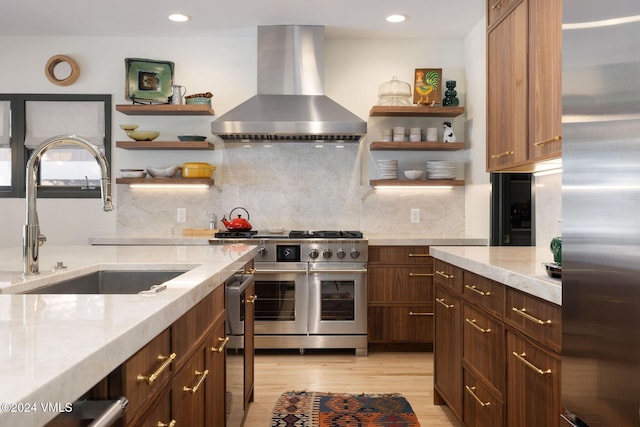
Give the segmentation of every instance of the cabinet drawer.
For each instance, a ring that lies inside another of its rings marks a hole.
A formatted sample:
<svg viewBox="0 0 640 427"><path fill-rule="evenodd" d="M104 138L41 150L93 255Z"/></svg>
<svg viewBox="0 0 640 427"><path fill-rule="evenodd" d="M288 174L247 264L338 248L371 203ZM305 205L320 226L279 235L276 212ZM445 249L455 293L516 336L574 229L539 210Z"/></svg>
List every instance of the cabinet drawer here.
<svg viewBox="0 0 640 427"><path fill-rule="evenodd" d="M527 339L507 330L506 339L506 362L508 382L506 392L509 397L507 408L507 424L515 426L544 426L555 427L559 426L560 398L561 362L559 356L545 350Z"/></svg>
<svg viewBox="0 0 640 427"><path fill-rule="evenodd" d="M135 425L135 427L157 427L160 425L164 425L169 426L173 420L171 417L171 387L167 387L165 391L157 400L154 405Z"/></svg>
<svg viewBox="0 0 640 427"><path fill-rule="evenodd" d="M435 261L434 274L434 282L448 287L459 293L462 293L463 285L463 270L460 268L440 260L436 259Z"/></svg>
<svg viewBox="0 0 640 427"><path fill-rule="evenodd" d="M463 291L464 299L477 305L491 312L501 318L504 310L504 285L473 273L464 270L464 284Z"/></svg>
<svg viewBox="0 0 640 427"><path fill-rule="evenodd" d="M432 302L433 294L433 270L431 266L383 267L379 267L373 266L368 269L369 278L368 285L369 303L386 302L423 303Z"/></svg>
<svg viewBox="0 0 640 427"><path fill-rule="evenodd" d="M463 417L464 425L470 427L499 427L504 426L504 404L500 397L495 394L484 382L474 376L471 372L464 370L463 381Z"/></svg>
<svg viewBox="0 0 640 427"><path fill-rule="evenodd" d="M205 389L209 374L209 371L205 369L204 352L204 347L199 351L195 352L191 358L187 361L183 367L175 376L172 383L172 414L177 422L176 426L205 426Z"/></svg>
<svg viewBox="0 0 640 427"><path fill-rule="evenodd" d="M370 307L368 311L369 316L368 338L370 343L433 343L433 305L428 305L403 306L399 307Z"/></svg>
<svg viewBox="0 0 640 427"><path fill-rule="evenodd" d="M521 0L487 0L487 25L489 28L496 23L510 12Z"/></svg>
<svg viewBox="0 0 640 427"><path fill-rule="evenodd" d="M465 303L463 311L463 357L467 364L481 375L501 392L504 388L504 327L500 321Z"/></svg>
<svg viewBox="0 0 640 427"><path fill-rule="evenodd" d="M368 249L368 264L433 264L433 259L429 254L429 246L370 246Z"/></svg>
<svg viewBox="0 0 640 427"><path fill-rule="evenodd" d="M173 323L172 348L177 355L177 359L176 366L180 367L190 355L193 350L196 343L205 336L209 328L217 316L224 315L224 286L220 286L199 302L190 310Z"/></svg>
<svg viewBox="0 0 640 427"><path fill-rule="evenodd" d="M506 293L506 301L505 322L512 326L526 335L560 353L562 332L561 325L561 307L551 303L526 294L517 290L507 288Z"/></svg>
<svg viewBox="0 0 640 427"><path fill-rule="evenodd" d="M170 330L166 329L130 358L110 376L111 395L125 395L129 401L125 418L129 421L147 400L147 398L157 391L161 387L167 384L172 371L175 355L170 352Z"/></svg>

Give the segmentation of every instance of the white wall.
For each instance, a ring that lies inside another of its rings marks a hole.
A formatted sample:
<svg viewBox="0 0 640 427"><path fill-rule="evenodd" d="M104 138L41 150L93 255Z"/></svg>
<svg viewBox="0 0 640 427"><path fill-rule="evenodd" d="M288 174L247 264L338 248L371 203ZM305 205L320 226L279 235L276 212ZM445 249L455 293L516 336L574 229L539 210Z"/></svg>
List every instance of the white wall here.
<svg viewBox="0 0 640 427"><path fill-rule="evenodd" d="M181 231L175 221L175 208L187 207L187 227L206 227L208 213L214 212L220 217L236 206L245 206L251 211L253 227L283 226L287 228L360 228L370 236L394 235L416 237L484 237L489 234L483 220L469 218L470 189L461 188L438 194L405 190L391 194L374 193L363 176L372 161L366 146L374 136L368 136L360 145L352 144L335 157L329 150L318 156L309 146L297 149L294 145L279 145L267 154L259 149L243 150L241 146L224 144L211 135L208 140L215 141L216 150L209 152L147 152L113 149L112 170L116 177L120 168L179 164L185 161L207 161L219 167L215 173L216 187L202 192L135 192L125 186L115 185L117 213L103 213L97 200L39 200L39 212L43 230L53 244L85 243L89 237L115 233L164 234ZM175 61L175 82L186 86L188 93L210 91L214 93L213 106L217 114L223 113L256 93L256 31L249 31L204 38L80 38L0 37L0 58L17 58L0 69L0 93L111 93L115 104L124 103L124 58L133 57ZM476 121L483 120L484 101L479 94L484 92L485 79L475 76L476 70L484 70L483 53L464 51L478 48L470 39L479 37L484 45L484 33L475 29L466 40L414 39L408 40L326 39L325 93L367 121L370 108L376 103L378 86L395 75L401 80L412 82L414 69L420 67L442 67L444 79L456 79L462 106L466 101L471 125L463 135L470 150L464 154L470 181L473 206L483 210L482 179L474 175L477 151L484 164L484 133ZM113 110L113 141L128 139L118 124L137 123L141 128L161 130L161 139L169 139L186 132L210 135L210 117L161 117L127 116ZM24 214L24 200L0 199L3 220L0 226L0 246L19 246ZM81 72L78 81L67 88L53 85L45 78L44 65L55 54L68 54L80 64ZM426 221L417 226L408 223L408 208L420 208ZM289 196L265 198L265 188ZM303 170L315 172L301 179ZM371 130L380 125L370 121Z"/></svg>
<svg viewBox="0 0 640 427"><path fill-rule="evenodd" d="M473 142L468 148L466 153L468 161L466 172L465 229L467 235L473 235L490 239L490 174L486 172L486 19L482 19L469 33L464 41L465 63L467 82L466 112L467 116L466 129L467 139Z"/></svg>

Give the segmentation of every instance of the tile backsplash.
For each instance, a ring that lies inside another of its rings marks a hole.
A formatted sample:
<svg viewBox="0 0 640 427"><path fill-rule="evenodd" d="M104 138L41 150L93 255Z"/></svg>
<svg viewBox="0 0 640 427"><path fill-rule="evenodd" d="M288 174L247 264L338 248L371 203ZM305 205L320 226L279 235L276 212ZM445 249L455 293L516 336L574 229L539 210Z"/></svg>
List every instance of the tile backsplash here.
<svg viewBox="0 0 640 427"><path fill-rule="evenodd" d="M321 149L313 143L280 143L267 147L260 144L245 145L241 143L220 144L222 152L216 173L216 185L207 190L141 190L122 185L117 186L118 196L117 232L135 235L180 234L183 228L207 228L209 214L214 213L218 220L240 205L248 210L253 228L259 230L274 227L283 227L287 229L318 230L325 229L362 230L367 237L448 238L464 237L464 186L448 190L403 190L388 192L371 188L367 177L363 177L362 166L367 146L365 141L360 143L347 143L340 149L335 143L325 144ZM421 221L418 225L410 223L410 209L421 209ZM181 224L176 222L176 211L179 207L187 209L187 221Z"/></svg>

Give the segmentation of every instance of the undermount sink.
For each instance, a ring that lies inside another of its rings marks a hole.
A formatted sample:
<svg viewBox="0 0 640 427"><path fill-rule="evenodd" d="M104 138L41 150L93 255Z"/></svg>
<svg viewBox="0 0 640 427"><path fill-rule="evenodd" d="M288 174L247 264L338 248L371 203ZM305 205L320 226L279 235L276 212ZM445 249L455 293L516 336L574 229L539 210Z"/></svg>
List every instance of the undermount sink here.
<svg viewBox="0 0 640 427"><path fill-rule="evenodd" d="M184 273L186 271L145 271L103 270L88 274L41 287L25 293L32 294L136 294L141 292L148 293L155 293L164 289L162 284Z"/></svg>

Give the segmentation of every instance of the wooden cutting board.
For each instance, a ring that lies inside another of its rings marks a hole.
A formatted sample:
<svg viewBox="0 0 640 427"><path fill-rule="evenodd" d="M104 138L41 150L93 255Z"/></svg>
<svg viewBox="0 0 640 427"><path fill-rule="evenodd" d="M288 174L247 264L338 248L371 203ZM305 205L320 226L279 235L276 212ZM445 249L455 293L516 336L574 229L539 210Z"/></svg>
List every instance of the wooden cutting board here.
<svg viewBox="0 0 640 427"><path fill-rule="evenodd" d="M197 236L214 237L215 233L219 232L219 229L208 229L186 228L182 230L182 234L185 236Z"/></svg>

